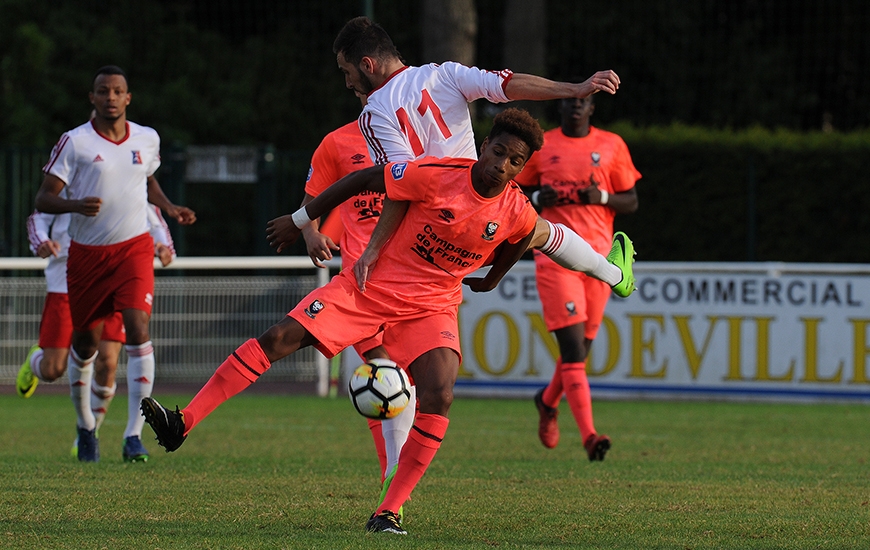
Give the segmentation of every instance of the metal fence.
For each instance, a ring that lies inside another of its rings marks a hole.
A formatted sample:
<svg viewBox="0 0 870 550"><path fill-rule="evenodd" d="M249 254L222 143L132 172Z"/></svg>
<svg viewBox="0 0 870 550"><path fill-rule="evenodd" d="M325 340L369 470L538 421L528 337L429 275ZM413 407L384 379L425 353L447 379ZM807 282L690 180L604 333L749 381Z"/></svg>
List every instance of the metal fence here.
<svg viewBox="0 0 870 550"><path fill-rule="evenodd" d="M159 270L155 283L155 298L150 328L157 361L157 384L203 384L223 360L248 338L258 336L287 313L310 291L325 282L329 274L320 269L316 274L307 258L234 259L188 258L176 260L173 270ZM38 260L16 259L15 267L28 266L36 269L7 271L13 261L0 259L0 273L8 274L0 278L0 385L12 385L29 348L37 342L45 289ZM325 358L312 348L306 348L276 363L261 378L260 383L283 383L309 385L311 392L324 393L327 386ZM279 273L263 274L263 268L247 268L251 275L225 275L214 268L239 270L244 266L270 265L276 268L265 270ZM126 354L122 352L117 379L123 381L126 373ZM199 270L203 265L208 269L208 276ZM57 384L65 384L68 379L64 376Z"/></svg>

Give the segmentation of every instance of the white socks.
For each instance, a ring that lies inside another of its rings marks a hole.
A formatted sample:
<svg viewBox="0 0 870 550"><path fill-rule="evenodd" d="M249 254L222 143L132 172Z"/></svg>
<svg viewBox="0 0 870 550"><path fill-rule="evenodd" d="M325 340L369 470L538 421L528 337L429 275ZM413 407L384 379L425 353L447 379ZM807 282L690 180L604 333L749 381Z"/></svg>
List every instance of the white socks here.
<svg viewBox="0 0 870 550"><path fill-rule="evenodd" d="M548 240L540 250L559 265L573 271L582 272L607 283L612 287L618 284L622 279L622 273L620 269L607 261L606 257L598 253L583 239L575 232L562 224L554 224L547 221L550 231Z"/></svg>
<svg viewBox="0 0 870 550"><path fill-rule="evenodd" d="M112 387L100 386L94 380L91 387L90 404L92 412L95 418L96 428L99 429L106 415L109 406L115 395L117 384L114 382Z"/></svg>
<svg viewBox="0 0 870 550"><path fill-rule="evenodd" d="M30 359L30 367L32 373L39 381L46 382L41 373L40 366L42 360L44 356L44 352L42 348L38 348L33 354Z"/></svg>
<svg viewBox="0 0 870 550"><path fill-rule="evenodd" d="M127 373L128 397L128 423L123 437L140 436L145 420L140 411L140 403L143 398L150 397L153 388L155 371L155 360L152 342L148 341L140 345L126 345L125 348L128 356Z"/></svg>
<svg viewBox="0 0 870 550"><path fill-rule="evenodd" d="M397 466L401 449L408 437L410 430L413 425L416 412L416 387L411 385L410 392L410 399L408 404L402 412L394 418L380 421L385 444L387 462L385 476L388 476L391 471Z"/></svg>
<svg viewBox="0 0 870 550"><path fill-rule="evenodd" d="M96 419L91 409L89 396L93 377L94 365L98 352L88 359L81 359L71 346L68 361L68 372L71 398L77 415L77 426L87 430L94 430L96 426Z"/></svg>

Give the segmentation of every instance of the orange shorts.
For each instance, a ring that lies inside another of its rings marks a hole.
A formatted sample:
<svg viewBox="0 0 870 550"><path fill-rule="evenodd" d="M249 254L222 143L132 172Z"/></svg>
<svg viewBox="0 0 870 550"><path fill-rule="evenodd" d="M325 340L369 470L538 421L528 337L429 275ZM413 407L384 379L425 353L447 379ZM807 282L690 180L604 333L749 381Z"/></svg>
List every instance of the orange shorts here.
<svg viewBox="0 0 870 550"><path fill-rule="evenodd" d="M377 347L383 345L383 339L384 341L383 333L379 333L373 337L360 342L353 345L354 350L362 357L368 352Z"/></svg>
<svg viewBox="0 0 870 550"><path fill-rule="evenodd" d="M69 348L71 344L73 327L69 305L68 295L64 293L47 293L40 324L39 339L40 348ZM126 342L126 336L122 316L119 311L106 318L101 338L103 341Z"/></svg>
<svg viewBox="0 0 870 550"><path fill-rule="evenodd" d="M300 302L288 315L297 321L318 340L315 347L329 359L349 346L383 332L384 344L392 360L406 370L412 362L425 353L437 348L448 348L454 350L461 359L457 312L457 308L453 306L442 311L435 311L417 308L409 304L396 304L394 299L379 293L370 288L363 294L357 290L353 274L349 271L343 271L324 286L313 291Z"/></svg>
<svg viewBox="0 0 870 550"><path fill-rule="evenodd" d="M537 288L547 329L552 331L585 322L584 330L586 339L594 339L599 329L606 305L612 291L610 287L604 282L581 273L572 271L560 266L542 254L535 254Z"/></svg>
<svg viewBox="0 0 870 550"><path fill-rule="evenodd" d="M154 245L151 236L146 233L127 241L105 246L87 246L74 241L70 244L67 268L67 276L70 310L74 328L81 331L90 330L114 312L126 309L136 309L151 314L154 288L154 272L153 267Z"/></svg>

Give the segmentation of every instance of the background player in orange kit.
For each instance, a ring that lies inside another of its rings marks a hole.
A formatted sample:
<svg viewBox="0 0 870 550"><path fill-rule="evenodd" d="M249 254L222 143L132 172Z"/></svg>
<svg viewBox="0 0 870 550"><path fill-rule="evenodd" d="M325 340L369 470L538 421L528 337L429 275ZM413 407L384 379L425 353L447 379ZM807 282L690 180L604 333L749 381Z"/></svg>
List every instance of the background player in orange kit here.
<svg viewBox="0 0 870 550"><path fill-rule="evenodd" d="M605 253L611 248L615 215L635 212L639 205L634 183L642 176L636 169L624 142L618 135L590 126L590 118L594 110L593 95L582 99L564 99L559 102L561 127L545 132L543 149L529 161L517 180L527 191L545 219L571 227L598 252ZM605 283L560 266L544 255L535 250L536 280L546 326L556 337L560 351L552 381L535 395L535 403L539 413L539 437L546 447L553 448L559 443L558 408L564 390L590 461L603 460L611 444L609 436L597 434L593 421L591 394L585 368L589 349L598 331L611 290Z"/></svg>
<svg viewBox="0 0 870 550"><path fill-rule="evenodd" d="M300 235L300 228L364 189L386 193L388 197L411 203L396 235L383 247L381 267L373 273L362 293L350 271L343 271L326 285L310 293L287 316L256 339L250 339L229 356L186 408L172 412L150 397L142 400L142 410L167 452L178 448L192 429L225 400L248 387L277 360L311 344L329 357L385 328L384 337L396 363L407 369L416 382L419 410L410 435L401 452L397 470L384 499L365 526L368 531L405 534L396 514L433 460L447 429L449 409L461 359L458 325L458 307L462 300L462 282L476 289L495 287L492 273L502 273L522 255L534 235L538 214L513 180L543 141L541 126L526 112L510 108L496 117L490 134L481 147L481 160L425 158L419 161L392 163L355 172L336 183L296 213L269 221L266 235L279 252ZM495 254L494 268L482 279L468 277Z"/></svg>
<svg viewBox="0 0 870 550"><path fill-rule="evenodd" d="M317 219L305 226L302 231L309 255L316 266L324 267L322 262L332 258L332 251L341 250L342 269L352 272L353 266L368 242L380 216L385 197L383 193L366 190L342 203L330 216L339 216L343 230L339 248L331 237L322 232ZM373 166L368 154L366 142L360 131L358 123L354 121L328 134L314 152L305 188L306 194L302 203L303 207L345 175L363 168ZM388 480L398 463L398 456L412 426L416 405L416 391L413 385L407 411L395 418L384 420L367 419L379 459L382 483ZM388 352L383 345L383 333L353 345L356 352L367 361L376 358L389 358ZM356 94L364 107L367 96Z"/></svg>
<svg viewBox="0 0 870 550"><path fill-rule="evenodd" d="M117 66L104 66L96 72L89 98L95 112L92 120L63 134L43 170L45 176L35 198L36 210L48 213L71 213L69 232L71 240L67 265L67 279L70 311L73 324L73 336L67 371L73 388L85 388L71 397L82 402L77 407L78 458L83 461L99 461L99 449L95 429L96 421L87 402L98 345L105 319L120 310L126 333L129 378L133 383L128 389L132 408L125 435L132 454L145 453L139 438L145 420L135 414L135 402L150 394L154 380L155 362L149 327L154 288L154 243L148 232L147 212L150 202L184 225L195 222L195 213L188 208L173 204L162 191L154 175L160 164L160 140L156 131L127 120L126 110L132 99L125 72Z"/></svg>

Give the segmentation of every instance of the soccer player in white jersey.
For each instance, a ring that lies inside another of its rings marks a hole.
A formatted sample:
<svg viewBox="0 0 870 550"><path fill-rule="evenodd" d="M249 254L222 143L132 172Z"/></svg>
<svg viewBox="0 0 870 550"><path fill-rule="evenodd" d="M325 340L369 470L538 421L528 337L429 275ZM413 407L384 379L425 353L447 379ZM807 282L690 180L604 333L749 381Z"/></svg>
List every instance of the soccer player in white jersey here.
<svg viewBox="0 0 870 550"><path fill-rule="evenodd" d="M35 211L27 220L28 237L31 251L36 255L49 260L45 270L47 292L40 324L39 342L30 349L16 377L16 390L21 397L28 398L33 395L40 381L50 383L61 377L66 371L72 335L72 323L69 311L66 277L66 267L70 238L68 232L70 214L48 214ZM97 433L103 421L116 390L115 376L121 347L125 340L123 321L120 313L116 313L106 321L101 337L90 390L90 407L96 421ZM155 241L155 255L165 268L175 257L174 245L169 229L157 208L152 206L148 209L149 231ZM123 439L122 458L128 462L145 462L149 457L138 435L132 435ZM73 447L73 456L77 456L77 440ZM135 386L135 381L128 380L128 387ZM133 416L140 415L137 408ZM82 406L77 400L73 405Z"/></svg>
<svg viewBox="0 0 870 550"><path fill-rule="evenodd" d="M45 176L35 199L36 210L54 214L71 213L69 228L70 242L67 266L68 295L73 332L68 364L72 398L77 407L78 460L92 462L99 461L96 420L87 402L100 338L106 319L120 310L125 328L129 378L134 382L128 389L132 408L150 394L153 386L155 365L149 327L154 285L153 257L154 245L148 230L147 212L150 202L184 225L195 222L195 213L186 207L173 204L162 191L154 175L160 164L159 137L156 131L126 120L126 109L132 98L124 71L116 66L104 66L96 72L89 98L95 112L92 120L62 135L43 170ZM140 436L144 419L131 410L125 437Z"/></svg>
<svg viewBox="0 0 870 550"><path fill-rule="evenodd" d="M614 71L599 71L582 83L555 82L541 77L504 70L487 71L453 62L415 67L406 65L386 31L366 17L358 17L347 22L336 38L333 49L348 88L357 93L367 95L367 103L358 121L374 164L417 159L428 156L478 159L468 102L484 98L497 104L517 100L544 100L588 96L599 91L615 93L621 81ZM571 229L539 218L530 248L537 248L564 267L589 274L608 283L618 295L627 296L634 290L634 277L631 269L634 253L632 242L619 240L607 258L600 255ZM407 208L407 203L397 203L387 200L368 246L353 267L361 291L377 261L380 250L398 226ZM402 422L402 416L414 413L406 409L395 421ZM492 290L471 285L473 291Z"/></svg>
<svg viewBox="0 0 870 550"><path fill-rule="evenodd" d="M612 70L598 72L582 83L557 82L537 76L504 70L496 72L486 71L452 62L414 67L405 64L386 31L366 17L358 17L348 21L338 35L332 47L348 88L368 96L368 102L359 118L360 128L368 143L370 154L375 164L433 156L477 158L467 103L482 98L495 102L522 100L544 100L574 97L582 98L601 91L614 94L621 81ZM552 224L540 217L530 248L536 248L564 267L583 272L608 283L619 296L628 296L634 289L634 278L631 267L634 252L632 243L626 239L615 239L613 249L607 258L599 254L572 230L560 224ZM354 267L358 282L362 290L383 245L395 230L408 206L386 201L384 210L367 248Z"/></svg>

